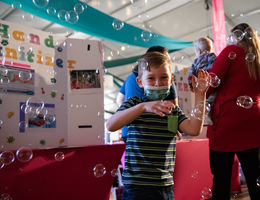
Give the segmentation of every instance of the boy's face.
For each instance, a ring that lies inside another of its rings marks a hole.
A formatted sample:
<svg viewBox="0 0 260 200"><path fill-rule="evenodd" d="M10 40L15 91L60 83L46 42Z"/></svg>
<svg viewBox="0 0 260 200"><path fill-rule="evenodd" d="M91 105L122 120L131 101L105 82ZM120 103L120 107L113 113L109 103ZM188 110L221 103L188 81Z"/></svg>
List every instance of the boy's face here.
<svg viewBox="0 0 260 200"><path fill-rule="evenodd" d="M156 67L150 66L150 71L146 70L144 70L141 78L139 77L136 79L139 86L142 88L146 86L169 86L171 85L173 81L173 77L169 68L171 66L167 65L164 65L160 67Z"/></svg>

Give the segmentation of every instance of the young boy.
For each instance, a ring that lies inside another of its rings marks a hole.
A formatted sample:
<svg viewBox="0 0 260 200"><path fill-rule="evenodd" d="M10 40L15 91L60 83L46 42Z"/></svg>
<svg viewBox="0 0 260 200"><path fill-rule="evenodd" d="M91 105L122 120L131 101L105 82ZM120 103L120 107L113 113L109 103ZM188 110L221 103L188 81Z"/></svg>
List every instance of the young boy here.
<svg viewBox="0 0 260 200"><path fill-rule="evenodd" d="M201 37L203 38L199 38L194 44L194 48L196 56L197 57L192 64L188 71L188 83L190 87L191 91L193 91L194 90L192 84L192 77L193 75L197 77L198 75L199 69L204 69L202 70L208 71L213 65L216 59L216 55L212 52L213 47L212 46L212 42L209 38L205 37ZM216 94L212 94L208 97L207 101L210 105L212 107L214 103ZM208 125L212 125L213 123L209 115L211 114L205 116L205 124Z"/></svg>
<svg viewBox="0 0 260 200"><path fill-rule="evenodd" d="M171 62L168 56L157 52L146 53L142 58L146 60L149 66L143 66L139 65L137 81L140 87L144 88L145 97L132 97L125 101L118 110L106 123L108 131L115 131L126 125L128 126L128 132L126 146L125 167L123 173L123 181L124 185L123 196L123 200L154 200L173 200L173 178L174 164L176 145L176 134L177 130L181 131L194 136L198 135L202 132L203 120L194 119L190 119L186 117L179 107L174 105L170 100L163 100L168 96L173 79L171 67ZM203 91L195 89L195 103L201 102L205 102L205 93L207 88ZM200 69L198 78L209 78L207 73ZM193 86L195 83L195 77L193 77ZM204 108L202 111L204 118Z"/></svg>

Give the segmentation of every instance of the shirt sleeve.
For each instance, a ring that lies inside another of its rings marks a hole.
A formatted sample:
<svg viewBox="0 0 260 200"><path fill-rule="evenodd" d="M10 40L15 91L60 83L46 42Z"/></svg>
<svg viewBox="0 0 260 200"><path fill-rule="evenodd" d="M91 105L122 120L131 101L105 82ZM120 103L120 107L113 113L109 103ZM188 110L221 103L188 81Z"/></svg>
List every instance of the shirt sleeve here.
<svg viewBox="0 0 260 200"><path fill-rule="evenodd" d="M137 97L129 97L126 101L125 100L119 108L118 108L116 112L124 110L132 107L138 104L139 103L141 103L141 98Z"/></svg>
<svg viewBox="0 0 260 200"><path fill-rule="evenodd" d="M177 115L178 117L178 126L183 120L187 119L187 117L183 112L179 106L176 106L172 111L172 115Z"/></svg>

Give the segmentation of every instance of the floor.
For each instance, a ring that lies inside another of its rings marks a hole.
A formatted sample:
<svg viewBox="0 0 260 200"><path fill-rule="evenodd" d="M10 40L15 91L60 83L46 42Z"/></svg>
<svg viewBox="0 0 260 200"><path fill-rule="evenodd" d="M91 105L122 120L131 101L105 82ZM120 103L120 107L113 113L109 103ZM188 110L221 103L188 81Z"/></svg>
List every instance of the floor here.
<svg viewBox="0 0 260 200"><path fill-rule="evenodd" d="M245 185L243 185L241 186L242 192L237 194L232 194L231 196L231 200L250 200L250 198L248 193L247 186ZM115 192L114 188L112 189L111 190L110 199L108 200L118 200L120 199L116 199L115 196Z"/></svg>
<svg viewBox="0 0 260 200"><path fill-rule="evenodd" d="M242 185L241 188L242 192L238 194L233 194L231 199L234 200L232 199L245 200L250 200L249 193L248 195L248 190L246 185Z"/></svg>

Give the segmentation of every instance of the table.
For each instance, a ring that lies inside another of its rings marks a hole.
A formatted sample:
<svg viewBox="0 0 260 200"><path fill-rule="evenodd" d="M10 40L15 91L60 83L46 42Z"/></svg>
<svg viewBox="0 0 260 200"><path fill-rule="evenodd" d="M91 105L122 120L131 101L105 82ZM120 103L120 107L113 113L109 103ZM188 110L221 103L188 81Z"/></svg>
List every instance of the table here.
<svg viewBox="0 0 260 200"><path fill-rule="evenodd" d="M176 146L176 155L174 176L174 190L175 200L201 200L201 191L213 188L212 187L212 179L213 177L210 170L209 158L209 154L208 139L193 139L191 140L187 140L177 141ZM233 166L231 185L231 191L241 192L241 188L239 172L239 162L236 156ZM121 162L124 163L124 153L121 159Z"/></svg>
<svg viewBox="0 0 260 200"><path fill-rule="evenodd" d="M23 163L17 160L1 169L0 170L0 194L7 193L15 200L25 199L28 200L73 200L84 200L88 199L93 200L105 200L109 198L110 190L113 183L115 170L118 166L125 148L125 144L116 144L114 145L96 145L84 147L50 149L46 150L33 150L33 158L28 162ZM97 164L102 168L102 164L105 168L100 171L105 170L105 175L98 178L94 174L94 169ZM54 153L61 152L66 156L60 161L55 160Z"/></svg>
<svg viewBox="0 0 260 200"><path fill-rule="evenodd" d="M209 158L209 154L208 139L197 139L199 140L177 141L176 148L176 158L174 176L174 190L175 200L198 200L202 199L201 194L202 190L207 190L208 188L212 188L212 179L213 177L210 170ZM239 174L239 162L236 157L233 167L233 171L231 185L231 191L241 191L240 179Z"/></svg>

